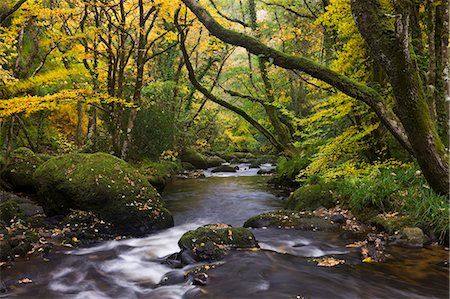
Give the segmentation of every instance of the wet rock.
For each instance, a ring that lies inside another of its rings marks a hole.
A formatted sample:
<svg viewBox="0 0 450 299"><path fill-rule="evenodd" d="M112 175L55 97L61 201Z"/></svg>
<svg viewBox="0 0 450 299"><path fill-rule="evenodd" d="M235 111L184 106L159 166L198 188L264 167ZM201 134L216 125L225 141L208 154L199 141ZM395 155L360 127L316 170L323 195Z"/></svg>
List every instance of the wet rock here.
<svg viewBox="0 0 450 299"><path fill-rule="evenodd" d="M12 248L8 240L2 239L4 240L0 240L0 262L2 262L7 261L11 256L12 258Z"/></svg>
<svg viewBox="0 0 450 299"><path fill-rule="evenodd" d="M334 214L330 216L330 220L336 223L340 223L341 224L346 223L347 218L344 215L340 214Z"/></svg>
<svg viewBox="0 0 450 299"><path fill-rule="evenodd" d="M213 225L208 225L186 232L179 240L178 244L181 249L183 254L188 256L192 253L192 257L197 261L209 261L222 260L228 250L239 248L249 248L260 247L251 231L245 228L234 228L228 225L222 224L215 224Z"/></svg>
<svg viewBox="0 0 450 299"><path fill-rule="evenodd" d="M275 169L261 169L259 170L258 170L257 174L262 175L269 175L275 173Z"/></svg>
<svg viewBox="0 0 450 299"><path fill-rule="evenodd" d="M71 210L85 210L93 213L102 219L113 224L112 230L118 234L141 236L154 230L173 226L173 219L168 210L164 208L161 197L144 176L126 162L109 154L101 153L95 154L71 154L50 159L37 169L34 176L37 183L39 197L45 212L48 216L69 214Z"/></svg>
<svg viewBox="0 0 450 299"><path fill-rule="evenodd" d="M382 262L386 260L385 249L384 245L385 245L386 236L383 234L368 234L367 238L364 243L360 248L363 262Z"/></svg>
<svg viewBox="0 0 450 299"><path fill-rule="evenodd" d="M164 286L178 284L185 282L186 276L185 277L185 272L181 270L175 270L167 273L163 276L157 286Z"/></svg>
<svg viewBox="0 0 450 299"><path fill-rule="evenodd" d="M1 174L2 179L15 191L24 191L35 192L35 181L33 177L34 172L40 165L44 163L44 160L37 156L34 152L27 148L22 147L15 150L11 153L9 157L8 162L4 170Z"/></svg>
<svg viewBox="0 0 450 299"><path fill-rule="evenodd" d="M202 272L200 272L195 275L193 279L193 284L196 285L200 286L204 286L208 284L208 275L206 273Z"/></svg>
<svg viewBox="0 0 450 299"><path fill-rule="evenodd" d="M222 165L211 170L212 173L223 172L235 172L240 168L236 166Z"/></svg>
<svg viewBox="0 0 450 299"><path fill-rule="evenodd" d="M249 165L249 169L255 169L260 168L260 165L257 163L254 162Z"/></svg>
<svg viewBox="0 0 450 299"><path fill-rule="evenodd" d="M401 230L399 234L393 238L391 244L404 247L416 248L420 248L423 247L424 243L426 242L426 238L425 235L421 229L417 227L406 227Z"/></svg>
<svg viewBox="0 0 450 299"><path fill-rule="evenodd" d="M340 229L340 225L333 223L329 220L321 217L318 217L311 213L300 212L296 212L288 210L281 210L279 211L265 213L252 217L244 223L244 227L263 228L261 227L291 228L300 230L317 231L331 231Z"/></svg>

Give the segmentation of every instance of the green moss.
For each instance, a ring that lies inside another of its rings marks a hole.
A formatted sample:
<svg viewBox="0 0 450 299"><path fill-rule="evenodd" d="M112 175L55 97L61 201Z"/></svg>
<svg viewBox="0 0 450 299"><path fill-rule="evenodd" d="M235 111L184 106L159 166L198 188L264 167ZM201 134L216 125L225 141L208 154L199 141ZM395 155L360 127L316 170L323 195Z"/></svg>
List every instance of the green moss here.
<svg viewBox="0 0 450 299"><path fill-rule="evenodd" d="M182 162L187 162L199 169L206 169L208 166L208 162L206 158L206 157L192 149L185 149L180 157Z"/></svg>
<svg viewBox="0 0 450 299"><path fill-rule="evenodd" d="M403 215L390 216L388 215L378 214L370 219L369 221L371 225L375 226L382 230L383 230L389 234L393 234L397 231L399 231L404 228L410 226L413 222L411 218L407 216Z"/></svg>
<svg viewBox="0 0 450 299"><path fill-rule="evenodd" d="M254 235L247 228L235 228L225 225L205 225L205 226L186 232L180 239L178 243L179 247L183 250L192 250L196 256L202 260L218 260L224 257L226 250L240 248L250 248L259 247Z"/></svg>
<svg viewBox="0 0 450 299"><path fill-rule="evenodd" d="M326 231L339 229L339 225L333 223L329 220L316 216L311 213L297 212L290 210L280 210L278 211L270 212L257 215L250 218L244 223L244 227L248 227L259 228L264 227L287 228L292 228L300 230L313 230Z"/></svg>
<svg viewBox="0 0 450 299"><path fill-rule="evenodd" d="M8 201L0 202L0 219L8 224L12 219L17 218L24 218L24 216L23 212L15 201L11 200L6 200Z"/></svg>
<svg viewBox="0 0 450 299"><path fill-rule="evenodd" d="M209 156L211 157L207 157L208 168L209 167L216 167L221 165L226 162L225 160L217 156Z"/></svg>
<svg viewBox="0 0 450 299"><path fill-rule="evenodd" d="M91 211L106 221L111 222L117 231L124 234L141 235L155 229L173 225L172 215L164 208L160 197L156 190L150 185L146 177L126 162L109 154L101 153L94 154L74 154L57 157L46 162L36 170L35 175L41 202L47 215L66 215L73 209Z"/></svg>
<svg viewBox="0 0 450 299"><path fill-rule="evenodd" d="M171 179L172 175L177 171L181 169L180 164L176 162L160 160L156 162L145 161L139 165L139 169L142 174L148 179L149 183L153 186L160 192L161 192Z"/></svg>
<svg viewBox="0 0 450 299"><path fill-rule="evenodd" d="M11 185L13 189L21 191L34 190L35 180L34 182L33 175L35 171L44 161L30 150L31 149L21 147L15 150L11 153L8 159L8 163L5 169L2 173L2 178Z"/></svg>
<svg viewBox="0 0 450 299"><path fill-rule="evenodd" d="M334 184L330 183L320 183L318 184L310 185L306 185L299 188L290 196L286 205L286 208L298 211L307 210L314 210L320 207L330 208L334 206L336 202L333 195Z"/></svg>

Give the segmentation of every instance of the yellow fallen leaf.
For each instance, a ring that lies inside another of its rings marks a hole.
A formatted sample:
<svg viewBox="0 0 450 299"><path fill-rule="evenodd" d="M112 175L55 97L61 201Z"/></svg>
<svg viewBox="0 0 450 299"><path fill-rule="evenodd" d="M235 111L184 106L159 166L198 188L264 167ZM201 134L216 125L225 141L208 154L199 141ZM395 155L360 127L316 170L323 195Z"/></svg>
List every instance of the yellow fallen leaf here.
<svg viewBox="0 0 450 299"><path fill-rule="evenodd" d="M364 259L361 261L364 263L374 263L373 259L370 257L368 257Z"/></svg>
<svg viewBox="0 0 450 299"><path fill-rule="evenodd" d="M365 244L365 242L363 241L359 241L349 244L346 245L347 248L359 248Z"/></svg>
<svg viewBox="0 0 450 299"><path fill-rule="evenodd" d="M80 242L77 238L78 237L72 237L72 241L77 243Z"/></svg>

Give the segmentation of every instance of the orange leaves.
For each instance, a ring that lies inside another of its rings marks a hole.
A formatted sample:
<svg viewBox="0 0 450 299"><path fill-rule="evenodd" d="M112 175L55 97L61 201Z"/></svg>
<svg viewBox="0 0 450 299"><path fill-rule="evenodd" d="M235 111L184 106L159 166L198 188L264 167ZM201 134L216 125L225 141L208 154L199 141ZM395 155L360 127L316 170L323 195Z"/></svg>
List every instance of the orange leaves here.
<svg viewBox="0 0 450 299"><path fill-rule="evenodd" d="M344 260L336 259L332 257L326 257L319 260L315 260L318 262L317 265L317 266L326 267L332 267L340 264L344 264L345 262Z"/></svg>

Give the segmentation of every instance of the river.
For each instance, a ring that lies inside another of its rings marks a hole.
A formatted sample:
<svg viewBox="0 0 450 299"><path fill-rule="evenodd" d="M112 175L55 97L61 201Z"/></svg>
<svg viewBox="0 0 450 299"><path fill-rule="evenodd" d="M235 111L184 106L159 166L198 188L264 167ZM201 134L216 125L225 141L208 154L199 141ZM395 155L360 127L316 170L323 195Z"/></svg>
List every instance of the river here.
<svg viewBox="0 0 450 299"><path fill-rule="evenodd" d="M258 251L234 251L229 253L224 260L208 270L209 284L200 288L186 282L171 282L172 278L191 270L195 265L175 270L161 263L161 258L179 250L177 242L183 233L204 224L213 223L225 223L240 227L246 219L260 213L280 208L283 202L266 187L267 177L256 176L256 170L245 169L235 174L213 174L207 170L206 178L190 179L176 179L167 186L163 196L174 215L175 227L141 238L102 242L89 247L51 254L49 261L36 258L27 261L19 260L14 267L2 270L2 280L6 282L17 281L26 277L34 282L19 285L4 294L0 294L0 298L126 298L135 299L207 298L302 298L449 298L449 271L438 263L447 259L448 253L441 246L421 249L389 248L390 259L386 263L376 264L361 263L359 250L344 246L353 241L341 239L338 233L312 232L278 229L252 229L262 249ZM332 256L345 260L345 264L330 268L317 266L313 258Z"/></svg>

